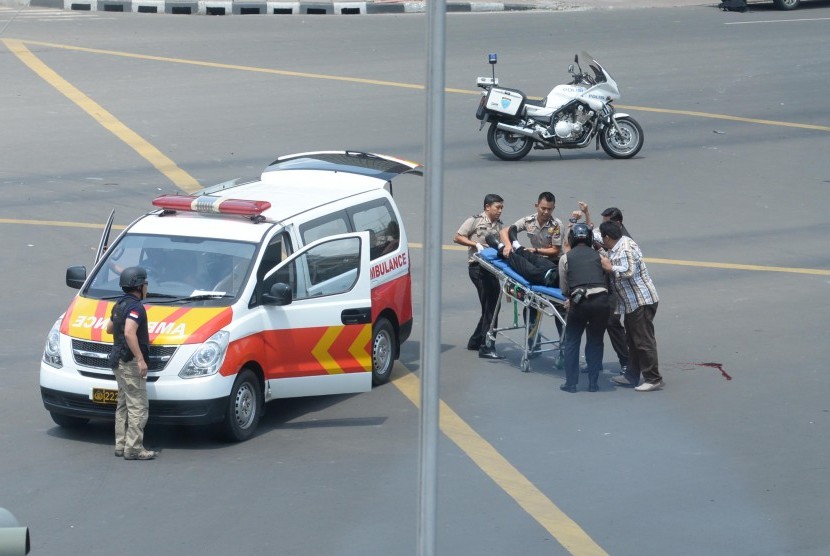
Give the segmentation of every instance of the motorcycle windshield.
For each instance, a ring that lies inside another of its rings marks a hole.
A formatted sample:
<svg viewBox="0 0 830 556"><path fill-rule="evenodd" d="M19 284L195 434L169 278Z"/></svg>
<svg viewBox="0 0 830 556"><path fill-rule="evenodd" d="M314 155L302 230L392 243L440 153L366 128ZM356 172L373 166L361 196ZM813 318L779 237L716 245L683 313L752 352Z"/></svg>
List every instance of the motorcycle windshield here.
<svg viewBox="0 0 830 556"><path fill-rule="evenodd" d="M597 84L609 81L609 76L598 62L590 54L583 50L579 55L579 63L584 72L589 69L593 74L593 79Z"/></svg>

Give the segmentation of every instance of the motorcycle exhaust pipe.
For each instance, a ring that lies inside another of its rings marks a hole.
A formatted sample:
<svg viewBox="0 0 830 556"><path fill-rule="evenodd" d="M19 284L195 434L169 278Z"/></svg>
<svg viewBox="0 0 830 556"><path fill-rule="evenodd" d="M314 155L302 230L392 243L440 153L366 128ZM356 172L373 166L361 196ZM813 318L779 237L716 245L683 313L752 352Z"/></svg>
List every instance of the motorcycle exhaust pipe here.
<svg viewBox="0 0 830 556"><path fill-rule="evenodd" d="M545 139L541 137L539 133L535 131L525 128L511 125L501 122L497 123L497 129L505 131L512 133L516 135L521 135L529 137L537 141L544 141Z"/></svg>

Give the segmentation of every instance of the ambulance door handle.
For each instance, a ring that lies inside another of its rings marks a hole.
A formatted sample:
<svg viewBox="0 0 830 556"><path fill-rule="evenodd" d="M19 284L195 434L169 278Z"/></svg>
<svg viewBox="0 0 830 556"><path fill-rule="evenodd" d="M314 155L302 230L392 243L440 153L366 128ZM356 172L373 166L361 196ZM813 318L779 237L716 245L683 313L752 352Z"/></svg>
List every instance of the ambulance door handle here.
<svg viewBox="0 0 830 556"><path fill-rule="evenodd" d="M341 321L344 325L361 324L367 324L371 323L371 307L367 307L365 308L346 309L341 312Z"/></svg>

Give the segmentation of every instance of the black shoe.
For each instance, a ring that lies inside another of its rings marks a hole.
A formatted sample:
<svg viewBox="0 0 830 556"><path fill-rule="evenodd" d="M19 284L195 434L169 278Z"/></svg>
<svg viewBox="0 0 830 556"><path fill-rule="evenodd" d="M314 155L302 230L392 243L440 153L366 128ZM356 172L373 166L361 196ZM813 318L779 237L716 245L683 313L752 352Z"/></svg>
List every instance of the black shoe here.
<svg viewBox="0 0 830 556"><path fill-rule="evenodd" d="M498 354L495 350L491 349L481 348L479 351L479 358L485 359L496 360L500 360L505 358Z"/></svg>
<svg viewBox="0 0 830 556"><path fill-rule="evenodd" d="M576 393L577 391L577 386L575 385L562 384L561 386L560 384L560 390L565 391L563 392Z"/></svg>
<svg viewBox="0 0 830 556"><path fill-rule="evenodd" d="M544 278L544 285L548 287L558 287L559 279L558 270L551 268L545 273Z"/></svg>
<svg viewBox="0 0 830 556"><path fill-rule="evenodd" d="M591 383L590 383L588 387L588 392L598 392L599 390L598 384L595 382Z"/></svg>
<svg viewBox="0 0 830 556"><path fill-rule="evenodd" d="M497 251L501 252L503 246L500 242L498 236L495 234L489 234L485 237L485 241L487 245L497 250Z"/></svg>
<svg viewBox="0 0 830 556"><path fill-rule="evenodd" d="M474 342L468 342L467 347L466 349L472 351L478 351L481 347L480 343Z"/></svg>

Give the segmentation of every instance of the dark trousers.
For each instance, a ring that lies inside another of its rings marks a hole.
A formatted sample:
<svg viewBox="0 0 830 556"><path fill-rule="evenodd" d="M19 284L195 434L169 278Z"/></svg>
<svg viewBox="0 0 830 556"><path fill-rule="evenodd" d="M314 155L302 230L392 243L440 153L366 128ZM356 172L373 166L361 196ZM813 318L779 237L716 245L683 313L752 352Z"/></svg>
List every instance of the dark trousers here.
<svg viewBox="0 0 830 556"><path fill-rule="evenodd" d="M586 332L586 341L585 354L588 370L589 385L596 385L602 366L605 330L609 319L610 309L609 294L601 293L586 298L579 305L570 305L566 320L564 344L564 357L567 386L577 386L579 377L579 350L583 332Z"/></svg>
<svg viewBox="0 0 830 556"><path fill-rule="evenodd" d="M628 374L633 383L638 383L641 375L646 382L655 383L662 380L659 370L656 340L654 333L653 319L656 313L658 303L642 306L625 315L625 330L629 353L629 367Z"/></svg>
<svg viewBox="0 0 830 556"><path fill-rule="evenodd" d="M468 348L473 349L477 349L485 347L486 335L490 328L491 322L493 318L500 293L498 279L492 274L486 270L482 269L478 263L473 263L469 265L469 276L476 288L481 307L481 316L476 327L468 341Z"/></svg>
<svg viewBox="0 0 830 556"><path fill-rule="evenodd" d="M556 275L555 280L548 284L552 287L558 287L558 264L547 257L529 252L523 248L518 250L512 250L508 256L507 261L514 270L533 284L541 285L545 283L545 275L549 270L553 270Z"/></svg>
<svg viewBox="0 0 830 556"><path fill-rule="evenodd" d="M625 333L625 329L621 321L621 316L612 311L609 317L607 328L607 332L614 350L618 358L621 367L629 365L629 353L627 341Z"/></svg>

